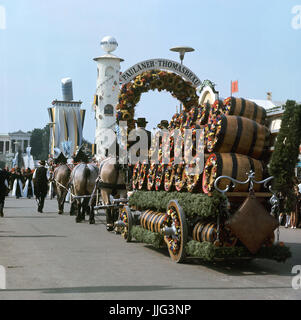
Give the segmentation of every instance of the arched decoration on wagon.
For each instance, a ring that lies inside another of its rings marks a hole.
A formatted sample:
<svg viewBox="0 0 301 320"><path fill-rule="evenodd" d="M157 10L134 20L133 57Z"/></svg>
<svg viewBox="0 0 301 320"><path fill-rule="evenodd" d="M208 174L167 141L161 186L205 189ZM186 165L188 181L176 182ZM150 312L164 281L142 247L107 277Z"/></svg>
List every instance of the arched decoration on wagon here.
<svg viewBox="0 0 301 320"><path fill-rule="evenodd" d="M189 111L193 106L197 106L199 98L197 94L196 89L192 82L186 81L179 75L175 73L162 70L150 70L137 75L131 82L123 84L119 96L119 102L117 106L117 121L127 121L128 127L130 129L134 128L134 121L135 107L140 100L142 93L157 89L158 91L165 90L169 91L173 96L183 103L184 110Z"/></svg>
<svg viewBox="0 0 301 320"><path fill-rule="evenodd" d="M211 104L212 105L215 101L219 99L219 92L215 90L215 84L209 80L204 80L202 84L199 89L200 94L199 99L199 105L201 105L207 103Z"/></svg>

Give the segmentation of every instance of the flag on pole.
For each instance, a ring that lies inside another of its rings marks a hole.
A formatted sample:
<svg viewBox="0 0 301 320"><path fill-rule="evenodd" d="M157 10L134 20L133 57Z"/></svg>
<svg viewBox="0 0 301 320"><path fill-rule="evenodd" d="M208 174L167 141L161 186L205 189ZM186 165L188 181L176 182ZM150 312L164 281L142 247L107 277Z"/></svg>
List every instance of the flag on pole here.
<svg viewBox="0 0 301 320"><path fill-rule="evenodd" d="M231 81L231 96L232 94L233 93L238 92L238 80L234 81Z"/></svg>

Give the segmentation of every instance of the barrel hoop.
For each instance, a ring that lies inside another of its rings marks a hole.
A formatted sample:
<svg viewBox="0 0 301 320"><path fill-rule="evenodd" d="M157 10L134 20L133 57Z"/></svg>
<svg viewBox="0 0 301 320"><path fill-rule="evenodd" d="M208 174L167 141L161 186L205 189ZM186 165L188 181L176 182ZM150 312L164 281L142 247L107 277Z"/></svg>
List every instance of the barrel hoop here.
<svg viewBox="0 0 301 320"><path fill-rule="evenodd" d="M156 214L154 211L149 217L147 226L148 228L148 230L153 231L152 228L153 230L153 220L156 216Z"/></svg>
<svg viewBox="0 0 301 320"><path fill-rule="evenodd" d="M193 230L193 235L192 236L194 241L195 239L197 242L197 231L199 227L199 224L196 224Z"/></svg>
<svg viewBox="0 0 301 320"><path fill-rule="evenodd" d="M231 106L230 110L231 110L233 111L229 114L235 114L236 104L236 99L232 97L231 98Z"/></svg>
<svg viewBox="0 0 301 320"><path fill-rule="evenodd" d="M233 167L232 172L232 178L236 179L237 177L238 170L238 166L237 157L235 153L230 153L232 160Z"/></svg>
<svg viewBox="0 0 301 320"><path fill-rule="evenodd" d="M151 210L147 210L143 215L142 219L143 223L142 224L145 229L147 229L147 220L148 216L153 212Z"/></svg>
<svg viewBox="0 0 301 320"><path fill-rule="evenodd" d="M202 241L201 234L202 233L204 228L204 224L200 223L199 224L196 230L196 239L194 239L201 242Z"/></svg>
<svg viewBox="0 0 301 320"><path fill-rule="evenodd" d="M158 213L154 213L154 216L150 219L151 223L151 229L149 229L153 232L157 232L155 231L156 229L156 225L159 214Z"/></svg>
<svg viewBox="0 0 301 320"><path fill-rule="evenodd" d="M257 120L257 116L258 108L255 102L253 102L254 110L253 116L253 120L256 121Z"/></svg>
<svg viewBox="0 0 301 320"><path fill-rule="evenodd" d="M242 118L240 116L236 116L237 126L238 126L237 131L237 132L234 143L230 152L235 153L241 138L242 138L242 128L243 130Z"/></svg>
<svg viewBox="0 0 301 320"><path fill-rule="evenodd" d="M153 212L148 216L147 223L147 229L150 230L151 230L151 226L152 220L154 217L154 212Z"/></svg>
<svg viewBox="0 0 301 320"><path fill-rule="evenodd" d="M143 212L140 218L140 223L144 229L145 216L149 213L147 212L150 210L148 210L144 212Z"/></svg>
<svg viewBox="0 0 301 320"><path fill-rule="evenodd" d="M158 216L160 216L159 213L154 213L154 215L150 220L151 227L151 231L155 232L156 226L156 224Z"/></svg>
<svg viewBox="0 0 301 320"><path fill-rule="evenodd" d="M202 229L200 233L199 232L199 237L200 241L204 241L206 239L207 225L202 225Z"/></svg>
<svg viewBox="0 0 301 320"><path fill-rule="evenodd" d="M246 100L242 98L241 99L241 108L239 116L244 116L246 105Z"/></svg>
<svg viewBox="0 0 301 320"><path fill-rule="evenodd" d="M262 113L261 122L264 126L265 122L266 115L266 111L263 107L262 109Z"/></svg>
<svg viewBox="0 0 301 320"><path fill-rule="evenodd" d="M161 226L165 218L165 214L162 214L162 216L160 216L159 222L157 224L157 232L160 232L161 230Z"/></svg>
<svg viewBox="0 0 301 320"><path fill-rule="evenodd" d="M228 124L227 117L225 115L221 115L222 123L221 122L221 127L217 141L215 146L215 150L220 150L218 149L222 146L226 133Z"/></svg>
<svg viewBox="0 0 301 320"><path fill-rule="evenodd" d="M248 154L248 156L252 156L257 139L257 132L259 128L258 129L258 125L256 121L253 121L253 136L252 141Z"/></svg>
<svg viewBox="0 0 301 320"><path fill-rule="evenodd" d="M212 242L213 237L212 233L214 232L214 228L215 226L213 222L212 224L208 224L207 227L206 238L203 240L207 241Z"/></svg>

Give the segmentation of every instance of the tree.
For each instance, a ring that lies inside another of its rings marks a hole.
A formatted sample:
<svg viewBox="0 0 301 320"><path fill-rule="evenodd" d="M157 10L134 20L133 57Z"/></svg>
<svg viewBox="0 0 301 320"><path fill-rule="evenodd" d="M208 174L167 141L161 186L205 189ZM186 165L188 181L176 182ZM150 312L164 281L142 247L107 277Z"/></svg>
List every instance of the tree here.
<svg viewBox="0 0 301 320"><path fill-rule="evenodd" d="M42 129L35 128L31 133L32 133L31 137L30 144L32 148L31 153L35 159L45 160L48 158L49 150L49 138L50 134L49 129L49 125L47 125Z"/></svg>
<svg viewBox="0 0 301 320"><path fill-rule="evenodd" d="M273 189L281 193L286 197L285 204L285 211L288 212L292 211L292 199L294 198L293 191L293 179L299 154L299 147L301 140L301 105L297 105L295 101L287 100L284 113L282 117L282 121L281 126L269 166L269 173L274 176Z"/></svg>

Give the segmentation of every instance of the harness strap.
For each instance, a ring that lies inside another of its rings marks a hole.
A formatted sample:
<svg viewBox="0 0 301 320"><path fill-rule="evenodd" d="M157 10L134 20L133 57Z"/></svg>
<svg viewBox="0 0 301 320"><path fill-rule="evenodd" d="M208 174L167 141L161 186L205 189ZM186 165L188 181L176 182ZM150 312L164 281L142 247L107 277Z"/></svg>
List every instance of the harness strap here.
<svg viewBox="0 0 301 320"><path fill-rule="evenodd" d="M126 185L124 184L118 184L110 183L106 183L102 181L101 180L98 184L99 188L101 189L105 189L105 188L109 189L118 190L123 189L121 190L126 190Z"/></svg>

